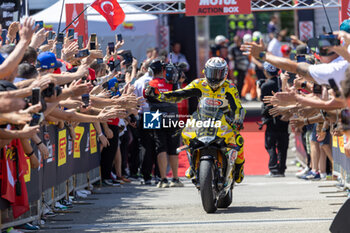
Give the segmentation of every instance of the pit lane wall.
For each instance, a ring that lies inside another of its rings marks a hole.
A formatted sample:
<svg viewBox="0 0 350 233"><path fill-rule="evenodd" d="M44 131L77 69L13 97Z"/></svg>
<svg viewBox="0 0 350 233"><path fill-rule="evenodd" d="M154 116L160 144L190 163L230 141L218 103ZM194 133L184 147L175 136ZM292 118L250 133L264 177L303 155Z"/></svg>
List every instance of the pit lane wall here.
<svg viewBox="0 0 350 233"><path fill-rule="evenodd" d="M100 151L97 139L96 131L91 123L83 123L75 128L75 140L71 139L68 128L59 129L57 126L51 125L42 127L39 136L47 146L50 152L50 157L45 160L42 159L36 145L32 143L33 148L41 161L38 169L34 169L30 168L29 158L27 160L29 169L27 173L24 177L26 184L29 203L30 207L28 211L16 219L13 219L12 208L6 199L0 198L1 220L1 229L19 225L36 220L40 220L40 217L46 206L53 207L56 201L68 196L70 192L78 190L86 187L100 179Z"/></svg>

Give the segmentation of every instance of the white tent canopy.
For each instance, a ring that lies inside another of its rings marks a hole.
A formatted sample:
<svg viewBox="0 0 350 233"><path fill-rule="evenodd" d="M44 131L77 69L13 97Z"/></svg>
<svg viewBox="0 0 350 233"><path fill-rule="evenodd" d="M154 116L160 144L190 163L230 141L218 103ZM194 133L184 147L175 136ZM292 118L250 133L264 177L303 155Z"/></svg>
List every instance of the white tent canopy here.
<svg viewBox="0 0 350 233"><path fill-rule="evenodd" d="M120 4L126 15L124 23L125 23L129 26L119 25L115 31L112 31L105 18L91 7L86 11L88 24L88 34L95 33L98 35L99 42L103 51L107 46L108 42L115 42L115 35L121 33L125 41L124 49L130 49L135 57L141 61L145 56L147 48L152 47L157 47L158 31L158 17L150 14L126 14L129 12L134 12L139 10L136 7L130 4ZM60 0L48 8L32 16L36 21L42 20L47 25L52 25L54 30L57 31L59 22L62 4L62 0ZM87 6L93 2L93 0L66 0L65 3L83 3ZM63 11L61 26L61 30L65 28L66 20L65 9Z"/></svg>

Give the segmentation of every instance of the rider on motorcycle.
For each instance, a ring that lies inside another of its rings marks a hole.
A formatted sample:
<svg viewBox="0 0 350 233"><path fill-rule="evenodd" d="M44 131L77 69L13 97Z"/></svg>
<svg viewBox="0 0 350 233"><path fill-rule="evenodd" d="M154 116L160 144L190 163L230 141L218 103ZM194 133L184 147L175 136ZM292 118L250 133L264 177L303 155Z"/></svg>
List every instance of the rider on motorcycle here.
<svg viewBox="0 0 350 233"><path fill-rule="evenodd" d="M206 97L220 99L223 103L221 107L226 117L226 121L232 126L236 133L237 144L241 147L235 162L235 170L240 172L235 172L235 179L236 183L241 183L244 177L243 167L245 160L243 150L243 139L240 137L239 132L243 127L243 122L246 112L241 104L238 91L236 87L231 81L227 80L228 70L228 65L224 59L217 57L213 57L208 60L205 65L205 78L195 80L185 87L185 88L174 91L166 92L159 92L159 90L153 87L149 86L146 88L145 95L156 99L163 102L171 102L175 103L191 97L196 97L200 99Z"/></svg>

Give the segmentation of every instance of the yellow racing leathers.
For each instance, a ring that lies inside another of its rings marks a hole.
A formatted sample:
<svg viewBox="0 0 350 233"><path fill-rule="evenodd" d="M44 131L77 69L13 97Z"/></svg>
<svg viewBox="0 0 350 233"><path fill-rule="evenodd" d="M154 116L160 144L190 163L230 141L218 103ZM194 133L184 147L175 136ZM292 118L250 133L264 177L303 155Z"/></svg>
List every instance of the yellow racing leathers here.
<svg viewBox="0 0 350 233"><path fill-rule="evenodd" d="M234 125L239 127L234 127L236 138L239 136L239 131L243 123L244 118L246 113L245 109L242 107L238 91L236 87L231 81L227 80L218 89L214 91L209 87L207 82L205 78L197 79L193 81L188 85L185 88L174 91L166 92L162 92L157 95L157 99L164 102L170 102L175 103L191 97L204 98L215 98L221 100L223 103L222 107L225 114L228 122L232 126ZM235 161L236 167L235 179L237 183L242 182L244 175L243 171L244 157L243 145L243 141L242 137L239 137L241 146L236 162Z"/></svg>

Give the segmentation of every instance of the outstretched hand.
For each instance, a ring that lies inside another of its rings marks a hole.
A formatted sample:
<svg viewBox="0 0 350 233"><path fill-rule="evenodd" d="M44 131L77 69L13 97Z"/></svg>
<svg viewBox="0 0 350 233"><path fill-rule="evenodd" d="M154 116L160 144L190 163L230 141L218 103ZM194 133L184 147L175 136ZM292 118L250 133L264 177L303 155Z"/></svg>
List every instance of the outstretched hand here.
<svg viewBox="0 0 350 233"><path fill-rule="evenodd" d="M265 46L263 40L264 39L260 39L259 44L255 43L257 42L248 42L243 44L240 49L243 53L245 55L251 55L256 58L259 58L259 54L265 50Z"/></svg>

